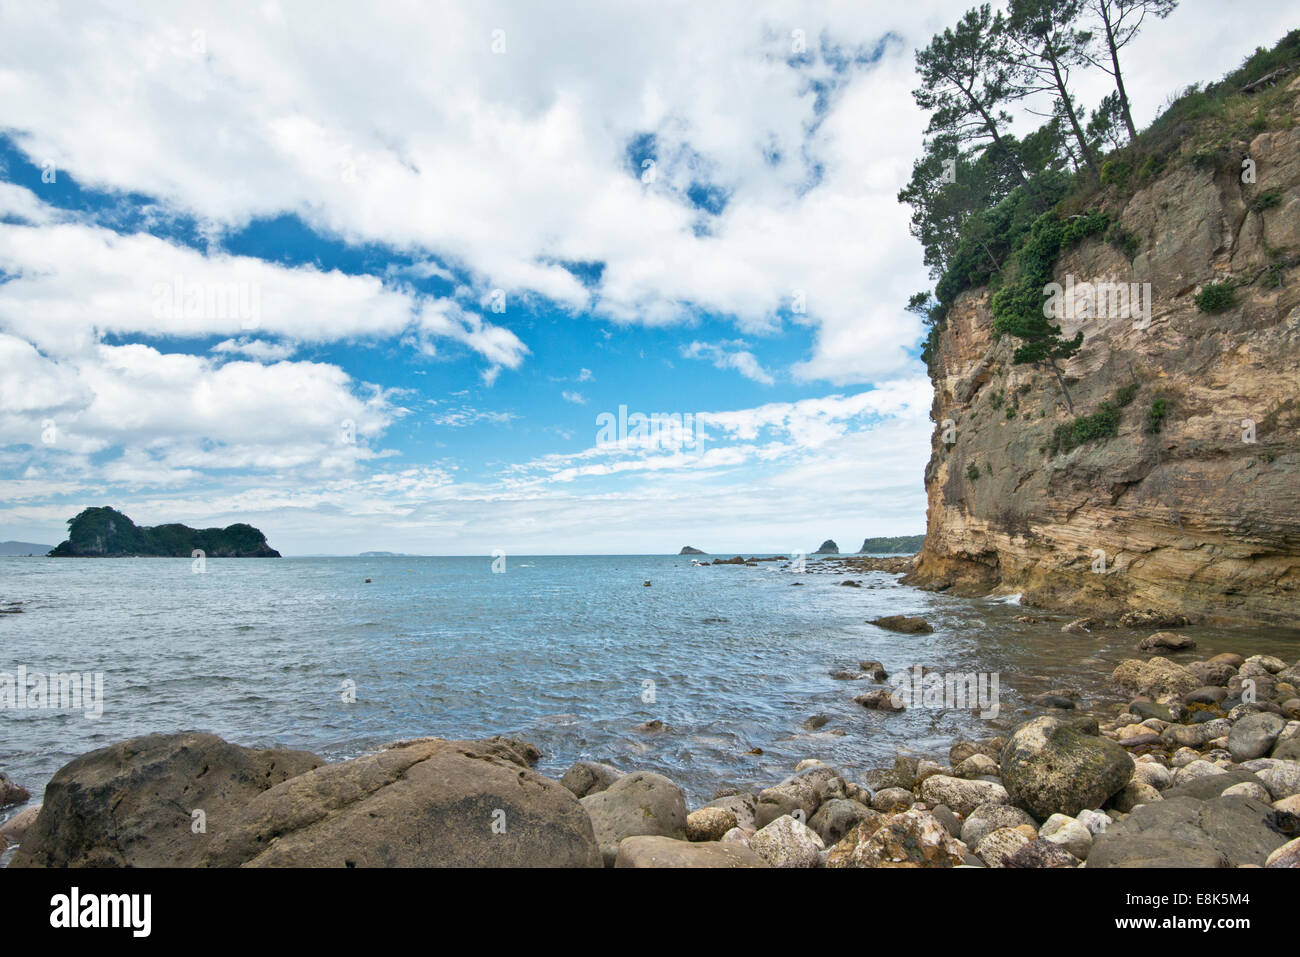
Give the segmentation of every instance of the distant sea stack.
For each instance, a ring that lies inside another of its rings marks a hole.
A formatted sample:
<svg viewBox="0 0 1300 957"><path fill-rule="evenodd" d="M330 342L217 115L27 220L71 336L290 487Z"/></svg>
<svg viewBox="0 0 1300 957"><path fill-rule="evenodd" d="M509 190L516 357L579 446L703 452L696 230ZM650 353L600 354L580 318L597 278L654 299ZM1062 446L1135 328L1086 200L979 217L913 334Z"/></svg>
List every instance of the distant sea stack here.
<svg viewBox="0 0 1300 957"><path fill-rule="evenodd" d="M925 535L865 538L860 553L885 554L914 554L920 551L924 543Z"/></svg>
<svg viewBox="0 0 1300 957"><path fill-rule="evenodd" d="M839 554L839 550L837 545L834 540L827 539L829 540L824 541L814 554Z"/></svg>
<svg viewBox="0 0 1300 957"><path fill-rule="evenodd" d="M681 551L677 554L682 555L704 555L708 553L688 545L682 547Z"/></svg>
<svg viewBox="0 0 1300 957"><path fill-rule="evenodd" d="M138 526L126 515L110 507L91 507L69 520L69 538L49 552L49 557L190 557L195 549L202 550L207 557L238 558L279 558L281 553L269 547L263 532L249 525L240 523L223 528L195 529L181 524L169 524L150 527Z"/></svg>

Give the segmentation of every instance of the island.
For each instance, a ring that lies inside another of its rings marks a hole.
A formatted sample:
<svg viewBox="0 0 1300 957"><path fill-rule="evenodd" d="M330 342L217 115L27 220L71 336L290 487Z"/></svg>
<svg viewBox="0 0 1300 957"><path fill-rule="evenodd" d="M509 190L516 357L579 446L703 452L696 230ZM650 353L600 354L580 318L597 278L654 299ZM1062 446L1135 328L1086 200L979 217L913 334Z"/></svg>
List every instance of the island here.
<svg viewBox="0 0 1300 957"><path fill-rule="evenodd" d="M923 533L919 535L865 538L859 553L890 554L915 554L922 548L925 537Z"/></svg>
<svg viewBox="0 0 1300 957"><path fill-rule="evenodd" d="M68 521L70 537L49 552L50 557L191 557L194 550L200 550L208 557L237 558L280 558L280 553L268 546L264 533L250 525L238 522L225 528L194 529L182 524L168 524L150 527L137 526L128 516L110 507L90 507Z"/></svg>
<svg viewBox="0 0 1300 957"><path fill-rule="evenodd" d="M812 554L839 554L839 550L837 545L834 540L828 539L821 544L821 546Z"/></svg>
<svg viewBox="0 0 1300 957"><path fill-rule="evenodd" d="M680 550L679 555L704 555L708 553L688 545L686 545Z"/></svg>

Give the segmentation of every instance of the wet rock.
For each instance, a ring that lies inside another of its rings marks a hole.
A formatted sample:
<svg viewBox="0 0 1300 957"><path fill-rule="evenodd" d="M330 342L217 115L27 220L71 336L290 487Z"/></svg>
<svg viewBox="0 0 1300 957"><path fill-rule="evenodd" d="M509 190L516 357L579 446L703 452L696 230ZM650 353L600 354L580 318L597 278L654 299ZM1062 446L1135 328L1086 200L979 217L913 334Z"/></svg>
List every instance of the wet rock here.
<svg viewBox="0 0 1300 957"><path fill-rule="evenodd" d="M40 804L24 808L0 825L0 848L6 841L10 844L21 844L27 831L38 815L41 808Z"/></svg>
<svg viewBox="0 0 1300 957"><path fill-rule="evenodd" d="M1138 808L1095 840L1088 862L1089 869L1116 867L1221 867L1248 864L1263 865L1270 854L1285 842L1285 838L1270 827L1272 811L1267 804L1243 797L1218 797L1204 802L1188 797L1170 797L1163 801Z"/></svg>
<svg viewBox="0 0 1300 957"><path fill-rule="evenodd" d="M802 728L807 731L815 731L829 723L831 719L828 715L822 714L818 714L810 717L802 723Z"/></svg>
<svg viewBox="0 0 1300 957"><path fill-rule="evenodd" d="M1137 649L1144 651L1168 650L1173 651L1189 650L1196 646L1195 641L1188 636L1167 631L1163 631L1148 636L1140 641Z"/></svg>
<svg viewBox="0 0 1300 957"><path fill-rule="evenodd" d="M830 850L825 862L827 867L889 867L912 868L950 867L963 864L966 852L932 813L918 810L909 810L880 822L864 821Z"/></svg>
<svg viewBox="0 0 1300 957"><path fill-rule="evenodd" d="M1287 667L1286 663L1281 659L1275 656L1263 655L1254 655L1245 659L1242 666L1255 665L1260 667L1270 674L1276 674L1284 671Z"/></svg>
<svg viewBox="0 0 1300 957"><path fill-rule="evenodd" d="M936 775L927 779L921 786L921 798L928 803L946 805L958 814L965 815L982 805L1009 803L1008 791L1000 784L991 781L966 779L944 775Z"/></svg>
<svg viewBox="0 0 1300 957"><path fill-rule="evenodd" d="M1228 748L1234 761L1240 762L1261 757L1269 753L1278 737L1286 726L1286 719L1266 711L1245 716L1233 725L1228 735Z"/></svg>
<svg viewBox="0 0 1300 957"><path fill-rule="evenodd" d="M760 857L742 843L736 841L693 843L660 836L635 836L624 839L619 845L614 866L620 868L761 868L769 866Z"/></svg>
<svg viewBox="0 0 1300 957"><path fill-rule="evenodd" d="M1106 622L1100 619L1092 617L1083 617L1071 621L1061 628L1061 633L1086 635L1106 627Z"/></svg>
<svg viewBox="0 0 1300 957"><path fill-rule="evenodd" d="M1183 614L1149 610L1130 612L1120 616L1119 625L1126 628L1168 628L1185 627L1191 623Z"/></svg>
<svg viewBox="0 0 1300 957"><path fill-rule="evenodd" d="M687 814L683 794L676 784L664 776L645 771L637 771L622 777L604 791L581 798L581 804L589 816L606 866L614 865L620 842L627 837L649 835L684 840Z"/></svg>
<svg viewBox="0 0 1300 957"><path fill-rule="evenodd" d="M973 848L988 834L995 830L1006 828L1012 829L1024 825L1035 826L1034 818L1022 809L1006 804L986 804L976 808L967 815L960 832L960 840L967 846Z"/></svg>
<svg viewBox="0 0 1300 957"><path fill-rule="evenodd" d="M872 798L871 808L879 812L886 813L908 809L913 802L913 795L911 791L903 788L892 787L882 789L875 792Z"/></svg>
<svg viewBox="0 0 1300 957"><path fill-rule="evenodd" d="M787 815L777 819L758 830L749 840L750 849L772 867L783 868L815 868L819 862L819 852L824 849L824 843L818 834L794 817Z"/></svg>
<svg viewBox="0 0 1300 957"><path fill-rule="evenodd" d="M1227 697L1227 688L1211 684L1207 684L1184 695L1182 700L1186 704L1218 705Z"/></svg>
<svg viewBox="0 0 1300 957"><path fill-rule="evenodd" d="M595 793L605 790L616 781L623 776L623 772L607 764L585 761L580 761L571 766L562 777L560 783L580 798Z"/></svg>
<svg viewBox="0 0 1300 957"><path fill-rule="evenodd" d="M896 712L904 710L904 704L888 689L878 689L854 696L854 702L868 709L873 710Z"/></svg>
<svg viewBox="0 0 1300 957"><path fill-rule="evenodd" d="M1053 717L1040 717L1020 726L1008 740L1001 759L1002 779L1012 802L1043 819L1057 812L1072 815L1084 809L1099 806L1127 784L1133 773L1134 761L1118 744L1106 739L1082 734Z"/></svg>
<svg viewBox="0 0 1300 957"><path fill-rule="evenodd" d="M652 719L633 727L632 730L641 733L658 733L666 730L666 726L662 720L656 719Z"/></svg>
<svg viewBox="0 0 1300 957"><path fill-rule="evenodd" d="M0 772L0 809L23 803L30 799L30 793L24 788L18 785L4 772Z"/></svg>
<svg viewBox="0 0 1300 957"><path fill-rule="evenodd" d="M867 622L890 631L907 634L928 633L933 632L933 628L924 618L899 615L890 615L871 620Z"/></svg>
<svg viewBox="0 0 1300 957"><path fill-rule="evenodd" d="M859 670L874 680L879 681L887 680L888 673L880 662L872 660L859 662Z"/></svg>
<svg viewBox="0 0 1300 957"><path fill-rule="evenodd" d="M1204 683L1186 669L1168 659L1158 656L1147 660L1135 659L1126 659L1117 666L1112 674L1112 679L1122 688L1154 698L1166 695L1180 695L1190 692Z"/></svg>
<svg viewBox="0 0 1300 957"><path fill-rule="evenodd" d="M968 758L976 754L983 754L995 760L999 758L1005 743L1005 738L1001 736L971 741L959 741L950 746L949 757L950 764L955 768Z"/></svg>
<svg viewBox="0 0 1300 957"><path fill-rule="evenodd" d="M1186 665L1186 669L1202 684L1207 686L1226 687L1229 681L1237 672L1235 667L1225 662L1210 661L1192 662Z"/></svg>
<svg viewBox="0 0 1300 957"><path fill-rule="evenodd" d="M31 823L11 866L78 867L147 867L192 866L202 857L211 835L225 830L237 810L269 788L323 765L323 759L303 751L249 749L230 744L214 735L186 732L172 735L155 734L130 739L82 755L60 769L47 785L41 814ZM194 834L191 827L195 810L204 812L207 833Z"/></svg>
<svg viewBox="0 0 1300 957"><path fill-rule="evenodd" d="M687 815L686 824L686 840L693 842L707 842L721 840L724 835L738 824L735 813L729 809L717 807L703 807Z"/></svg>

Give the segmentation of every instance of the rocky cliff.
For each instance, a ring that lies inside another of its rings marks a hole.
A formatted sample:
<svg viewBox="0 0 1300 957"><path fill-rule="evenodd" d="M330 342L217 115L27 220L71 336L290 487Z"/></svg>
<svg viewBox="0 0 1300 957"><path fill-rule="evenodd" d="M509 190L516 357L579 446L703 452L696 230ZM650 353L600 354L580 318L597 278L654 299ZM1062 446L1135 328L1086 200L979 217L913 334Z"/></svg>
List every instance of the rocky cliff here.
<svg viewBox="0 0 1300 957"><path fill-rule="evenodd" d="M913 583L968 592L1022 592L1027 603L1107 615L1153 610L1215 620L1296 624L1300 598L1300 179L1300 80L1292 72L1259 108L1247 103L1249 123L1228 128L1222 115L1176 129L1177 144L1161 168L1136 190L1100 189L1095 201L1125 232L1088 238L1059 254L1054 275L1062 285L1104 282L1151 283L1150 322L1087 302L1059 322L1065 338L1084 332L1084 347L1061 367L1073 413L1051 370L1011 363L1015 340L993 335L989 288L968 289L955 300L940 330L930 368L934 384L932 456L925 474L928 497L927 536ZM1062 448L1056 427L1105 408L1119 416L1113 435ZM1127 250L1113 236L1132 237Z"/></svg>

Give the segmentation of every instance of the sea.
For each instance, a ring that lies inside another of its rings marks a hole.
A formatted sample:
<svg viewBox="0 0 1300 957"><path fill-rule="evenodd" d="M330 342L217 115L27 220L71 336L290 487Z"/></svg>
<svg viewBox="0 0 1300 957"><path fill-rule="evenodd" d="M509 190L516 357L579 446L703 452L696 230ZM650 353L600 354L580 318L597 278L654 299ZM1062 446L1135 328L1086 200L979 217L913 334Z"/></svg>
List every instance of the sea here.
<svg viewBox="0 0 1300 957"><path fill-rule="evenodd" d="M666 774L681 786L694 806L723 789L768 787L810 757L834 764L851 776L891 763L898 752L944 757L954 739L991 734L1042 710L1032 699L1045 691L1074 691L1085 710L1120 700L1105 678L1147 632L1108 630L1085 636L1061 633L1068 616L1026 609L1015 596L973 599L917 590L882 572L853 572L831 563L700 566L685 556L404 557L209 559L200 571L190 559L78 559L0 558L0 768L38 797L51 776L71 759L112 742L149 732L207 731L244 746L303 748L338 761L414 736L477 739L501 734L529 741L541 750L540 772L557 778L576 760L593 760ZM939 673L997 678L996 714L946 703L892 713L863 709L853 696L889 684L840 676L871 659L895 676L925 667ZM1227 651L1297 657L1300 633L1280 628L1179 628L1197 640L1196 657ZM102 699L72 707L52 694L41 702L15 688L21 670L28 690L37 676L83 674L90 688L102 679ZM934 627L930 634L897 634L868 623L895 614L922 616ZM5 675L17 694L5 699Z"/></svg>

